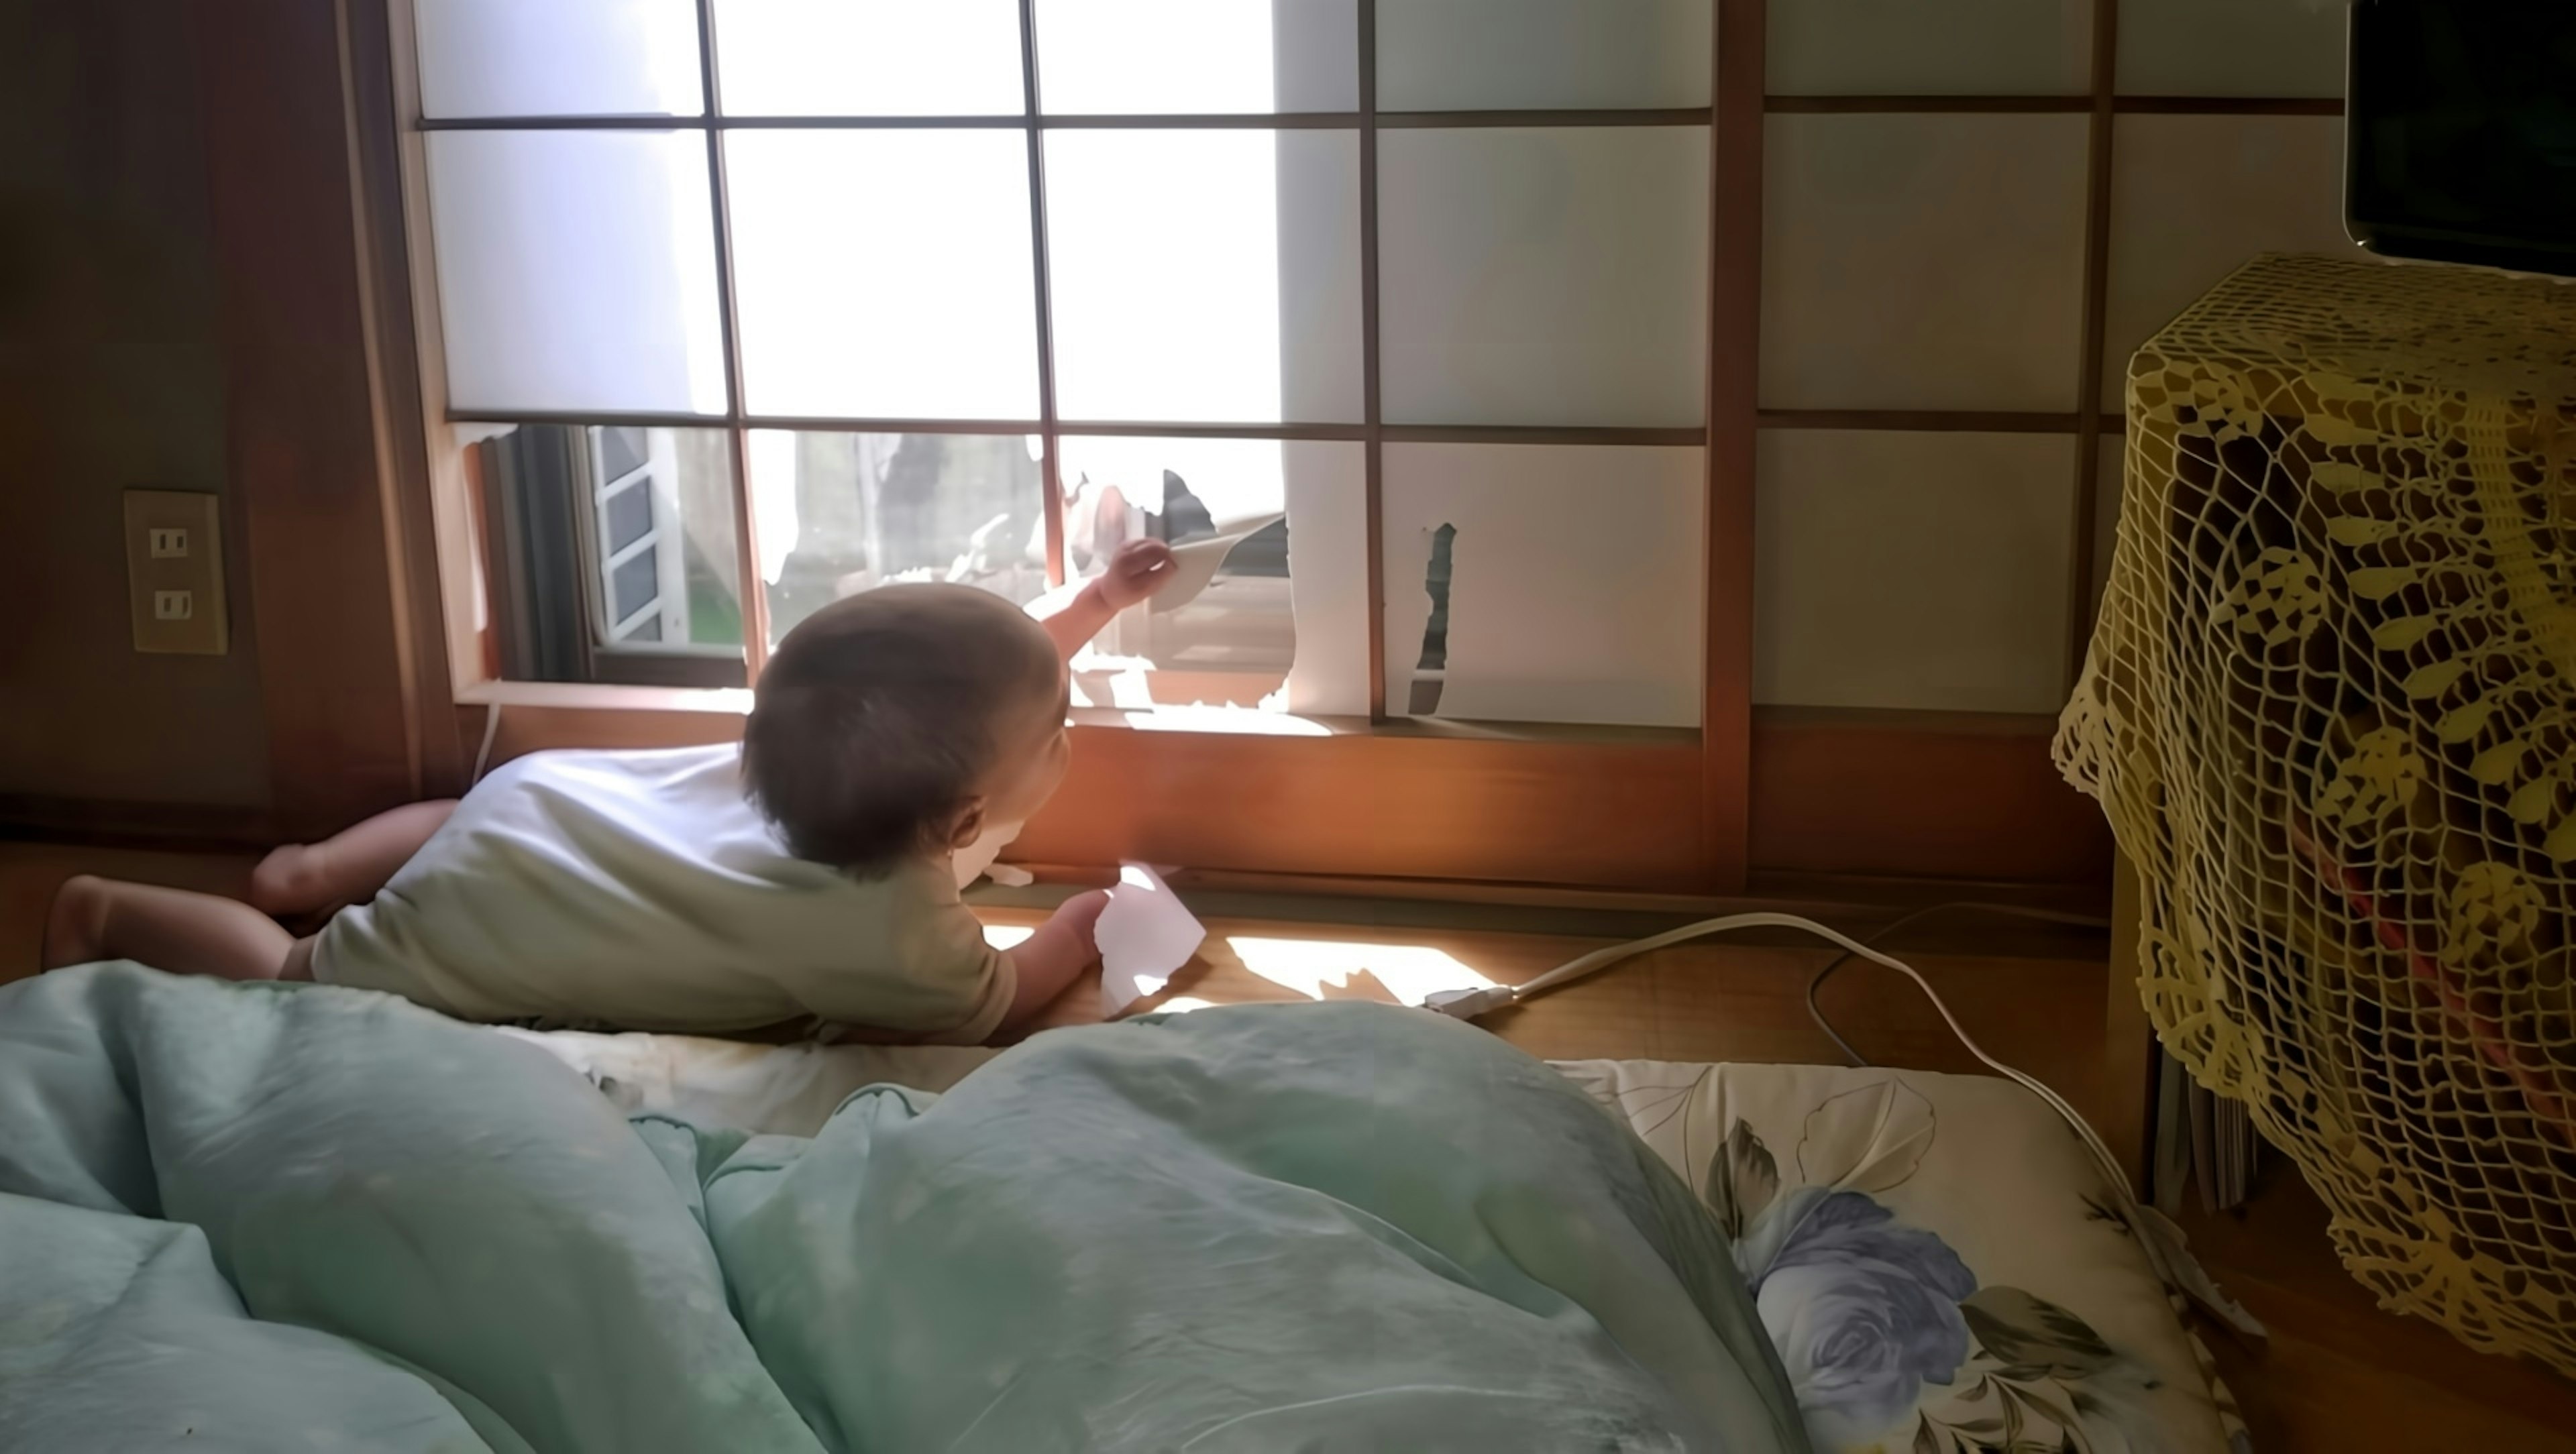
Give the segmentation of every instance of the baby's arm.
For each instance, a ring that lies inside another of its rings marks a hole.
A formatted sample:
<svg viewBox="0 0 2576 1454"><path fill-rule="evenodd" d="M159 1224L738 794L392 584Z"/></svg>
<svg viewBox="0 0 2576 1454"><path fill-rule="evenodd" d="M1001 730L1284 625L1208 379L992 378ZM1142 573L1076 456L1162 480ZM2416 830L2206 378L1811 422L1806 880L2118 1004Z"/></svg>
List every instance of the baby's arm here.
<svg viewBox="0 0 2576 1454"><path fill-rule="evenodd" d="M1093 930L1110 897L1105 891L1091 891L1067 900L1031 937L1009 951L1016 978L1016 992L1003 1021L1005 1027L1021 1025L1051 1003L1079 973L1098 957Z"/></svg>
<svg viewBox="0 0 2576 1454"><path fill-rule="evenodd" d="M1089 582L1060 610L1040 622L1067 662L1123 609L1151 597L1173 578L1177 569L1170 546L1160 540L1135 540L1121 547L1102 574Z"/></svg>

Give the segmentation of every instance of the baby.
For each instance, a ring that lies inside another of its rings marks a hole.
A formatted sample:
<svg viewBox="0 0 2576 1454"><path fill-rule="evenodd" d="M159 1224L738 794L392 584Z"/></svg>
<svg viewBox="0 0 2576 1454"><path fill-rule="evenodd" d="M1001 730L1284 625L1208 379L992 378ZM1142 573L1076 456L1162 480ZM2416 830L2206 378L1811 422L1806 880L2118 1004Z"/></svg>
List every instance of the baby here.
<svg viewBox="0 0 2576 1454"><path fill-rule="evenodd" d="M1092 932L1106 895L1077 896L1015 949L994 951L958 894L1057 788L1067 765L1068 659L1116 614L1169 582L1173 557L1161 541L1129 544L1062 611L1040 623L997 596L959 585L892 585L836 602L791 630L761 674L742 744L657 751L556 751L528 754L495 770L459 801L407 805L315 845L278 849L255 872L251 902L93 878L68 880L48 917L46 967L112 957L235 979L309 980L385 990L464 1019L612 1025L643 1030L738 1031L812 1017L943 1043L978 1043L1046 1006L1095 955ZM312 913L356 899L307 939L290 936L270 915Z"/></svg>

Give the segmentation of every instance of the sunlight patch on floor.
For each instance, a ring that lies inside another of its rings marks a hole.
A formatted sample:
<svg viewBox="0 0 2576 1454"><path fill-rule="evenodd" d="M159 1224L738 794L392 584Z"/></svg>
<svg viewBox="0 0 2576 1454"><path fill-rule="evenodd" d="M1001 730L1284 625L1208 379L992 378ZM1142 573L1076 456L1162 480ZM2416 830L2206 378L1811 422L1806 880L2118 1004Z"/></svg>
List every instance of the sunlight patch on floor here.
<svg viewBox="0 0 2576 1454"><path fill-rule="evenodd" d="M1328 941L1237 936L1225 940L1247 969L1265 980L1313 1000L1360 998L1415 1006L1438 991L1489 988L1494 982L1442 949L1352 941Z"/></svg>

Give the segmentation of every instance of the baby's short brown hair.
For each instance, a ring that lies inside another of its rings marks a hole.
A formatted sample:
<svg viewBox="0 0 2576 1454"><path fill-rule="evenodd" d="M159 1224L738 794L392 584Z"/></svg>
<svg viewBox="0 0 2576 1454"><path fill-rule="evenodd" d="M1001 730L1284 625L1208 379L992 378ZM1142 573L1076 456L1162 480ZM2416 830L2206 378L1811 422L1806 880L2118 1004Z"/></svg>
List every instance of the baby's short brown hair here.
<svg viewBox="0 0 2576 1454"><path fill-rule="evenodd" d="M908 854L945 852L955 823L1004 750L1001 731L1041 693L1054 697L1061 667L1045 631L1007 600L955 584L898 584L863 592L821 609L789 632L760 675L743 742L745 791L799 857L866 875L882 874Z"/></svg>

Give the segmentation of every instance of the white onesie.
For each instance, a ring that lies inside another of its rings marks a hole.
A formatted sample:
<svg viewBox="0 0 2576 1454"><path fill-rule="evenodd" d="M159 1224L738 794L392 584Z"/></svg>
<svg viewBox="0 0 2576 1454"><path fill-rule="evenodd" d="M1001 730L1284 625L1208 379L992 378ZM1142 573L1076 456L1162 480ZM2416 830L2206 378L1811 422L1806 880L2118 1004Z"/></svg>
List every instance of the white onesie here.
<svg viewBox="0 0 2576 1454"><path fill-rule="evenodd" d="M738 1030L809 1017L917 1034L937 1043L979 1043L998 1026L1016 991L1011 961L991 947L958 893L1017 831L1011 824L949 859L911 858L871 880L795 857L743 793L735 744L658 751L549 751L523 756L493 771L371 902L342 910L325 925L313 952L316 981L384 990L466 1019L612 1025L641 1030Z"/></svg>

